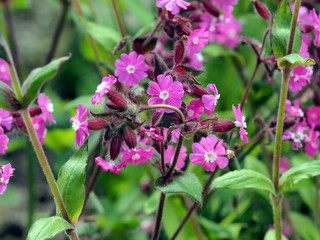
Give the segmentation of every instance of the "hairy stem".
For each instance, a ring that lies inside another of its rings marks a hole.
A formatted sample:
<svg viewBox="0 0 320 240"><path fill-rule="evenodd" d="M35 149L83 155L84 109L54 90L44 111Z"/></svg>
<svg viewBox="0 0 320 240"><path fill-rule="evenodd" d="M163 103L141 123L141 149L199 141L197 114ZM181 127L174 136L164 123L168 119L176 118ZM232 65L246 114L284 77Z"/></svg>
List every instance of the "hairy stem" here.
<svg viewBox="0 0 320 240"><path fill-rule="evenodd" d="M182 112L177 108L173 106L164 104L156 104L154 105L146 106L141 108L140 111L140 112L150 110L161 108L169 109L175 111L180 117L183 123L185 123L185 118Z"/></svg>
<svg viewBox="0 0 320 240"><path fill-rule="evenodd" d="M165 193L161 193L158 208L157 213L156 222L152 238L152 240L158 240L159 238L161 228L161 224L162 218L164 207L166 195Z"/></svg>
<svg viewBox="0 0 320 240"><path fill-rule="evenodd" d="M151 33L148 37L143 43L141 47L141 49L144 49L147 45L152 39L155 34L160 26L162 22L162 20L159 20L157 24Z"/></svg>
<svg viewBox="0 0 320 240"><path fill-rule="evenodd" d="M282 233L281 218L281 199L277 196L272 195L273 208L274 220L275 232L276 240L281 240Z"/></svg>
<svg viewBox="0 0 320 240"><path fill-rule="evenodd" d="M28 147L26 151L27 151L28 166L28 211L27 226L27 230L29 230L29 229L33 223L36 199L36 188L35 190L36 183L35 179L36 175L35 166L35 162L34 160L35 156L30 143L28 141L27 145Z"/></svg>
<svg viewBox="0 0 320 240"><path fill-rule="evenodd" d="M122 38L125 38L126 36L125 28L122 20L121 19L120 13L117 5L116 0L111 0L112 5L116 18L121 34ZM128 45L126 42L126 51L129 52L130 50Z"/></svg>
<svg viewBox="0 0 320 240"><path fill-rule="evenodd" d="M170 178L170 177L173 172L178 161L178 160L180 153L181 148L183 144L184 138L181 134L180 134L177 145L173 161L170 168L167 173L165 177L166 179Z"/></svg>

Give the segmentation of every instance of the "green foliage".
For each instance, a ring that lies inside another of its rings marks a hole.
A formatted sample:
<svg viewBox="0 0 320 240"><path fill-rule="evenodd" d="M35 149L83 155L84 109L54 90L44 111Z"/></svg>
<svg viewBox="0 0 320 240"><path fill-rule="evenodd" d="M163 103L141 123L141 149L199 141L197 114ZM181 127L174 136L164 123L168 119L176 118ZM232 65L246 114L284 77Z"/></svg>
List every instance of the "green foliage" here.
<svg viewBox="0 0 320 240"><path fill-rule="evenodd" d="M319 229L315 224L309 217L296 212L291 212L290 215L294 224L297 229L298 233L301 237L302 239L311 240L315 240L319 239L320 233Z"/></svg>
<svg viewBox="0 0 320 240"><path fill-rule="evenodd" d="M278 63L279 68L283 70L286 66L288 63L290 66L290 68L291 70L298 66L302 66L313 65L315 64L315 61L312 59L304 57L298 54L289 54L291 55L287 55L278 59L277 63Z"/></svg>
<svg viewBox="0 0 320 240"><path fill-rule="evenodd" d="M15 94L12 90L8 85L1 81L0 82L0 108L2 108L9 111L15 111L19 110L20 106L19 102Z"/></svg>
<svg viewBox="0 0 320 240"><path fill-rule="evenodd" d="M269 229L271 230L268 230L264 238L264 240L276 240L275 234L275 230L273 229ZM289 240L284 236L282 235L282 240Z"/></svg>

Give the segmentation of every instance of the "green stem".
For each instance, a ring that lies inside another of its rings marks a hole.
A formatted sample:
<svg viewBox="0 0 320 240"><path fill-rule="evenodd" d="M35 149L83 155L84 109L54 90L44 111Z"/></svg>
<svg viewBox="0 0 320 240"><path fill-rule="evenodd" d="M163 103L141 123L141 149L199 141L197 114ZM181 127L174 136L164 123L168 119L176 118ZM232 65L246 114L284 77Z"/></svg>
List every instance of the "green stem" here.
<svg viewBox="0 0 320 240"><path fill-rule="evenodd" d="M112 5L116 18L120 31L123 39L124 38L126 37L125 28L122 20L121 19L119 10L117 4L115 0L113 0L111 1ZM128 45L126 42L126 51L129 52L130 50Z"/></svg>
<svg viewBox="0 0 320 240"><path fill-rule="evenodd" d="M185 118L182 112L177 108L173 106L164 104L155 104L157 105L146 106L141 108L140 111L140 112L150 110L161 108L164 108L172 110L176 112L180 117L183 123L185 123Z"/></svg>
<svg viewBox="0 0 320 240"><path fill-rule="evenodd" d="M298 15L301 3L301 0L296 0L295 2L295 6L293 15L291 23L291 28L289 40L287 50L287 55L291 54L292 52L293 45L294 41L295 34L297 23Z"/></svg>
<svg viewBox="0 0 320 240"><path fill-rule="evenodd" d="M282 233L281 218L281 198L280 200L279 196L274 196L273 194L272 198L273 206L274 222L275 230L276 240L281 240Z"/></svg>
<svg viewBox="0 0 320 240"><path fill-rule="evenodd" d="M36 183L35 180L35 164L34 159L35 157L29 142L27 144L28 148L27 148L28 168L28 210L27 229L29 229L30 228L33 222L34 218L34 214L36 198L36 194L35 187Z"/></svg>

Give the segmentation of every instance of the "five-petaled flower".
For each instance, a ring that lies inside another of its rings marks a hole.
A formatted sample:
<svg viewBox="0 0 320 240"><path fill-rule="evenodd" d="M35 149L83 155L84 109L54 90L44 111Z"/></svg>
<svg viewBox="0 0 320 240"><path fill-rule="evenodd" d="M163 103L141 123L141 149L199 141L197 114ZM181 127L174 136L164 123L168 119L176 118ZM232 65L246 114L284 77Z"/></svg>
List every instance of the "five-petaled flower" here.
<svg viewBox="0 0 320 240"><path fill-rule="evenodd" d="M93 96L91 100L91 101L93 105L97 103L97 104L101 104L103 97L108 91L110 91L114 83L116 83L117 79L114 76L110 75L108 77L104 77L102 80L102 81L97 87L96 92Z"/></svg>
<svg viewBox="0 0 320 240"><path fill-rule="evenodd" d="M185 162L187 155L187 148L184 146L182 146L179 154L176 166L177 169L181 169L185 166ZM165 149L164 154L164 160L167 164L168 163L172 164L174 157L176 149L174 146L170 145L169 145L167 149Z"/></svg>
<svg viewBox="0 0 320 240"><path fill-rule="evenodd" d="M90 111L87 107L86 110L83 104L79 104L78 107L76 115L70 119L70 122L72 122L72 126L73 128L76 132L76 140L75 144L79 146L82 146L84 142L85 136L86 138L85 134L88 136L90 136L88 129L88 120L84 120Z"/></svg>
<svg viewBox="0 0 320 240"><path fill-rule="evenodd" d="M5 110L0 108L0 127L3 128L4 128L9 131L10 130L11 130L13 119L13 117L9 114L11 113Z"/></svg>
<svg viewBox="0 0 320 240"><path fill-rule="evenodd" d="M133 165L144 163L151 159L153 154L153 148L150 148L147 150L140 146L138 149L131 149L130 151L126 152L123 153L122 156L121 156L125 164L126 163L133 163Z"/></svg>
<svg viewBox="0 0 320 240"><path fill-rule="evenodd" d="M190 3L184 0L157 0L156 6L160 8L165 7L168 12L169 10L172 14L176 14L180 12L180 8L186 10Z"/></svg>
<svg viewBox="0 0 320 240"><path fill-rule="evenodd" d="M45 120L42 116L38 115L34 117L32 121L33 125L38 137L41 144L42 145L43 145L47 130L46 127L47 124ZM31 139L30 140L31 142Z"/></svg>
<svg viewBox="0 0 320 240"><path fill-rule="evenodd" d="M114 160L110 160L109 162L100 157L96 157L98 158L95 158L95 163L96 161L97 165L101 167L103 171L107 172L108 171L118 174L120 174L120 168L124 168L127 166L121 163L123 162L121 162L116 165Z"/></svg>
<svg viewBox="0 0 320 240"><path fill-rule="evenodd" d="M239 132L240 136L240 139L245 142L248 143L248 139L246 135L248 134L245 129L247 127L247 123L245 121L245 116L242 115L241 108L240 104L238 104L238 108L236 109L237 108L233 105L232 104L233 113L234 111L236 121L234 122L236 126L240 128Z"/></svg>
<svg viewBox="0 0 320 240"><path fill-rule="evenodd" d="M199 120L200 118L200 116L204 110L202 101L200 100L192 100L188 106L187 107L187 120L189 120L195 118Z"/></svg>
<svg viewBox="0 0 320 240"><path fill-rule="evenodd" d="M200 53L201 49L205 47L205 46L208 42L209 32L207 31L203 28L199 29L195 29L193 33L188 37L188 41L187 48L189 55L194 55Z"/></svg>
<svg viewBox="0 0 320 240"><path fill-rule="evenodd" d="M0 195L2 195L5 191L9 182L10 177L13 176L13 172L15 169L11 167L11 165L10 163L3 166L0 166Z"/></svg>
<svg viewBox="0 0 320 240"><path fill-rule="evenodd" d="M209 91L214 92L214 95L206 94L202 96L202 101L204 104L205 110L204 108L204 113L207 113L209 117L211 117L214 110L215 110L217 103L218 99L220 98L220 94L218 94L218 91L215 85L216 84L208 84L207 89Z"/></svg>
<svg viewBox="0 0 320 240"><path fill-rule="evenodd" d="M40 93L37 100L38 104L41 109L42 113L42 115L40 115L44 118L45 122L47 117L49 121L50 126L52 121L55 125L56 122L55 119L53 117L52 112L54 111L54 107L51 101L44 93Z"/></svg>
<svg viewBox="0 0 320 240"><path fill-rule="evenodd" d="M4 134L4 130L0 127L0 154L5 154L6 149L7 151L7 146L9 143L9 138Z"/></svg>
<svg viewBox="0 0 320 240"><path fill-rule="evenodd" d="M11 86L11 78L9 68L7 62L1 58L0 59L0 81L2 81L6 83L7 85Z"/></svg>

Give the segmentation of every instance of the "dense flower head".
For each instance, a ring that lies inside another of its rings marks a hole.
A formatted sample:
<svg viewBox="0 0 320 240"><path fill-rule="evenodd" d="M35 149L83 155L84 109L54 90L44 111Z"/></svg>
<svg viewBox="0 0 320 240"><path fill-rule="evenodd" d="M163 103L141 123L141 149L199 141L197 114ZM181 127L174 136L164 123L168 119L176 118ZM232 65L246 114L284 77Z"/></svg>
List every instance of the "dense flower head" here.
<svg viewBox="0 0 320 240"><path fill-rule="evenodd" d="M202 28L200 29L195 29L194 31L188 38L187 50L190 55L192 55L200 53L201 49L208 43L208 40L209 32L205 30L207 29Z"/></svg>
<svg viewBox="0 0 320 240"><path fill-rule="evenodd" d="M110 91L114 83L116 83L117 79L114 76L110 75L107 77L103 77L102 81L97 87L96 91L91 100L91 101L93 105L97 103L97 104L101 104L102 100L103 100L103 96L109 91Z"/></svg>
<svg viewBox="0 0 320 240"><path fill-rule="evenodd" d="M211 117L214 110L215 110L217 103L218 99L220 98L220 94L218 94L218 91L215 85L216 84L208 84L207 89L209 91L214 92L214 95L210 95L206 94L202 96L202 101L204 104L204 112L208 114L209 117Z"/></svg>
<svg viewBox="0 0 320 240"><path fill-rule="evenodd" d="M320 126L320 107L318 106L311 106L308 111L307 114L307 120L308 124L312 127L316 127Z"/></svg>
<svg viewBox="0 0 320 240"><path fill-rule="evenodd" d="M130 151L126 152L123 153L121 157L125 163L133 163L133 165L144 163L151 159L153 154L153 148L150 148L146 150L142 147L140 145L138 149L131 149Z"/></svg>
<svg viewBox="0 0 320 240"><path fill-rule="evenodd" d="M4 133L3 129L1 127L0 130L0 154L5 154L6 149L7 151L7 146L9 143L9 139Z"/></svg>
<svg viewBox="0 0 320 240"><path fill-rule="evenodd" d="M184 146L182 146L179 155L178 160L176 166L176 168L180 169L184 168L185 164L185 162L187 155L187 148ZM174 146L170 145L169 145L167 149L164 152L164 161L171 164L173 161L175 153L176 148Z"/></svg>
<svg viewBox="0 0 320 240"><path fill-rule="evenodd" d="M85 136L86 138L85 134L88 136L90 136L88 129L88 120L84 120L90 111L87 107L86 110L83 104L79 104L78 107L76 115L70 119L70 122L72 122L72 126L73 128L76 132L76 139L75 144L79 146L82 146L84 142Z"/></svg>
<svg viewBox="0 0 320 240"><path fill-rule="evenodd" d="M2 195L5 191L9 182L10 177L13 176L13 172L15 169L11 167L11 165L10 163L3 166L0 166L0 195Z"/></svg>
<svg viewBox="0 0 320 240"><path fill-rule="evenodd" d="M203 102L200 100L192 100L188 106L187 107L187 120L189 120L195 118L199 120L200 119L200 115L202 114L204 110L203 106Z"/></svg>
<svg viewBox="0 0 320 240"><path fill-rule="evenodd" d="M317 15L316 10L317 9L312 9L311 11L311 15L313 20L313 24L312 24L313 26L315 38L313 43L314 43L315 46L320 46L320 17Z"/></svg>
<svg viewBox="0 0 320 240"><path fill-rule="evenodd" d="M146 78L147 76L148 65L145 63L144 56L140 54L139 56L135 51L132 52L126 55L125 53L121 54L121 61L120 59L116 60L115 64L116 68L115 72L115 76L119 76L118 81L122 83L126 83L128 86L132 86L134 84L139 84L140 80Z"/></svg>
<svg viewBox="0 0 320 240"><path fill-rule="evenodd" d="M293 131L288 131L290 130L285 131L285 132L282 139L285 140L292 141L293 143L292 149L296 150L302 147L302 144L305 139L306 135L305 133L306 129L306 123L304 122L300 122L293 127Z"/></svg>
<svg viewBox="0 0 320 240"><path fill-rule="evenodd" d="M120 174L120 168L126 168L126 165L122 164L122 162L121 162L116 165L116 164L114 160L110 160L109 162L100 157L96 157L98 158L95 158L95 163L96 161L97 165L101 167L103 171L107 172L109 171L118 174Z"/></svg>
<svg viewBox="0 0 320 240"><path fill-rule="evenodd" d="M186 10L190 3L184 0L157 0L156 5L160 8L165 7L168 12L169 10L172 14L176 14L180 12L180 8Z"/></svg>
<svg viewBox="0 0 320 240"><path fill-rule="evenodd" d="M5 110L0 108L0 127L3 128L4 128L9 131L10 130L11 130L13 119L13 117L9 114L11 113Z"/></svg>
<svg viewBox="0 0 320 240"><path fill-rule="evenodd" d="M47 117L49 121L50 126L53 121L54 125L56 122L54 118L53 117L52 112L54 111L54 107L51 101L44 93L40 93L37 100L39 107L41 108L42 114L41 116L46 120Z"/></svg>
<svg viewBox="0 0 320 240"><path fill-rule="evenodd" d="M46 126L47 124L45 120L42 116L38 115L32 119L32 121L33 125L38 137L41 144L42 145L43 145L45 136L46 136L47 131ZM31 139L30 140L31 142Z"/></svg>
<svg viewBox="0 0 320 240"><path fill-rule="evenodd" d="M247 127L247 123L245 121L245 116L242 115L241 108L240 104L238 104L238 108L236 109L237 108L233 105L232 104L233 113L234 111L236 121L234 122L236 126L240 128L239 132L240 136L240 139L245 142L248 143L248 139L246 135L248 134L245 129Z"/></svg>
<svg viewBox="0 0 320 240"><path fill-rule="evenodd" d="M286 100L286 104L285 109L286 113L290 116L299 117L303 117L304 115L304 114L301 108L300 109L300 104L299 100L295 100L294 105L295 106L292 106L290 100Z"/></svg>
<svg viewBox="0 0 320 240"><path fill-rule="evenodd" d="M157 78L158 84L154 82L149 82L150 87L147 92L150 95L154 95L158 97L153 97L149 99L148 104L148 105L163 104L169 105L173 106L177 108L180 108L182 104L182 98L184 94L183 85L178 81L173 82L173 80L171 76L159 75ZM162 108L164 109L156 109L157 112L163 112L170 113L174 112L173 110Z"/></svg>
<svg viewBox="0 0 320 240"><path fill-rule="evenodd" d="M6 83L7 85L11 86L11 78L9 68L7 62L1 58L0 59L0 81L2 81Z"/></svg>
<svg viewBox="0 0 320 240"><path fill-rule="evenodd" d="M304 148L307 154L312 157L313 156L317 154L319 150L319 143L318 138L320 134L320 132L319 131L315 131L314 128L308 128L308 130L307 135L306 135L304 140L305 142L305 148Z"/></svg>
<svg viewBox="0 0 320 240"><path fill-rule="evenodd" d="M190 154L189 157L193 165L196 164L200 164L208 171L214 171L217 165L221 169L225 168L226 167L228 163L228 159L225 157L220 157L226 155L226 151L223 145L223 141L222 140L218 140L215 135L209 135L209 136L205 138L203 137L200 142L201 143L193 143L192 148L193 153Z"/></svg>

